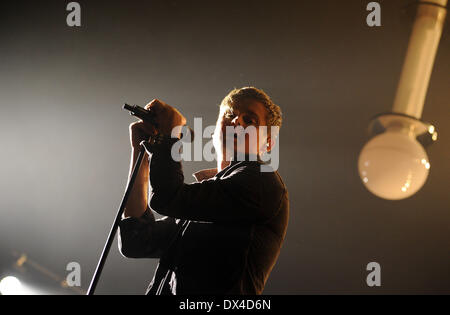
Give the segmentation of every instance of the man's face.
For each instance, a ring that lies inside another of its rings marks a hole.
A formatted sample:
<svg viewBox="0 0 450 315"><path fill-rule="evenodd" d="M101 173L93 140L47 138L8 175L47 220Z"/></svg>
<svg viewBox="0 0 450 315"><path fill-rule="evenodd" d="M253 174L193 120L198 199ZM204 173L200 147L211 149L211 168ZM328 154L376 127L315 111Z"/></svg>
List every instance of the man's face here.
<svg viewBox="0 0 450 315"><path fill-rule="evenodd" d="M215 138L214 144L216 149L220 153L228 158L233 156L236 153L258 155L267 150L267 143L271 143L267 135L267 122L266 120L267 110L262 103L252 100L247 100L229 107L221 107L219 117L217 121L214 138Z"/></svg>

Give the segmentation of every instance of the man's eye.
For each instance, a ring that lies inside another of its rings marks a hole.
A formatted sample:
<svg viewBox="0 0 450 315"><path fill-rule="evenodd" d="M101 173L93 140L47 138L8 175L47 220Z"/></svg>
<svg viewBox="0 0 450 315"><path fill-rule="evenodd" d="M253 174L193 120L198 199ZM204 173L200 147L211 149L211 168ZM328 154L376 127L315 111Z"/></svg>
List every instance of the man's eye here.
<svg viewBox="0 0 450 315"><path fill-rule="evenodd" d="M243 119L246 124L254 124L255 122L253 118L252 120L252 118L248 116L244 116Z"/></svg>

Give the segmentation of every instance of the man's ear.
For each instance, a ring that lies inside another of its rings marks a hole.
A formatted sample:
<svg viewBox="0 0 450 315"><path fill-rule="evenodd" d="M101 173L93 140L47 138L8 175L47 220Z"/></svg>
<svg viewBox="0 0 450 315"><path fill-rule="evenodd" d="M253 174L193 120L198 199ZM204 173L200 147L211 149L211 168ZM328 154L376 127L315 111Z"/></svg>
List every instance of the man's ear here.
<svg viewBox="0 0 450 315"><path fill-rule="evenodd" d="M265 152L270 153L270 152L275 145L276 139L276 137L268 136L267 138Z"/></svg>

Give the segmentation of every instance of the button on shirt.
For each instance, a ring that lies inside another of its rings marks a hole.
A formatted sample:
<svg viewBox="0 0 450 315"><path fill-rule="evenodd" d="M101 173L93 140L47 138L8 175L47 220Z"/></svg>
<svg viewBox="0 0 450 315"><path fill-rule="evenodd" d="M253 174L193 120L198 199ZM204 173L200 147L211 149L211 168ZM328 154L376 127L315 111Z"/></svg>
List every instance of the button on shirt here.
<svg viewBox="0 0 450 315"><path fill-rule="evenodd" d="M230 165L219 172L215 169L204 170L193 174L197 182L190 184L185 184L181 163L173 160L171 154L171 147L177 139L165 138L159 143L152 145L149 156L150 170L150 199L149 206L141 218L126 218L120 222L119 248L123 256L131 258L159 258L159 263L147 292L149 294L261 294L272 269L277 261L286 233L289 215L288 191L277 171L261 172L261 161L231 161ZM162 219L155 220L152 210L164 216Z"/></svg>

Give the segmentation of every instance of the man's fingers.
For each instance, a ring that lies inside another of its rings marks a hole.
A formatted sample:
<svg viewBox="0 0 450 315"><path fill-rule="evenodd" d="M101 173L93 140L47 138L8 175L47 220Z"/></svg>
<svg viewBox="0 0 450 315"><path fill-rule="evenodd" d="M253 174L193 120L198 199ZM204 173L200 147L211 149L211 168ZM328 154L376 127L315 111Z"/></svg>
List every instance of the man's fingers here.
<svg viewBox="0 0 450 315"><path fill-rule="evenodd" d="M145 106L145 109L154 111L155 113L156 114L162 110L163 110L165 104L159 100L157 99L155 99L153 100Z"/></svg>
<svg viewBox="0 0 450 315"><path fill-rule="evenodd" d="M170 134L173 127L186 124L186 118L175 108L157 99L153 99L150 103L145 106L145 110L150 110L155 116L155 122L157 127L156 130L164 134Z"/></svg>

